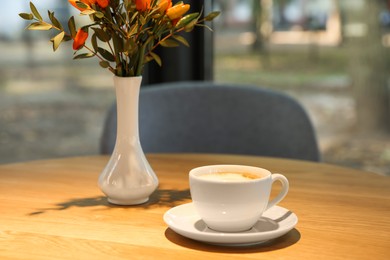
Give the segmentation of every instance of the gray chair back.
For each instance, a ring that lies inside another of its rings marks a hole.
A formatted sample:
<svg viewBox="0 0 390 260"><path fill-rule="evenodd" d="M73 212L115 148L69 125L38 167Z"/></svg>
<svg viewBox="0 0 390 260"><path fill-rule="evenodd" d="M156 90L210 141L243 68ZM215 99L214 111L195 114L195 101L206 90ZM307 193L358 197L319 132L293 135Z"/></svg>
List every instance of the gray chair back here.
<svg viewBox="0 0 390 260"><path fill-rule="evenodd" d="M139 122L141 144L145 153L214 153L256 155L300 159L304 160L319 161L320 157L314 129L303 107L296 101L283 93L251 86L239 86L218 84L210 82L179 82L177 83L166 83L142 88L140 95ZM101 152L106 155L112 152L115 144L116 132L116 107L114 103L109 111L105 123L101 143Z"/></svg>

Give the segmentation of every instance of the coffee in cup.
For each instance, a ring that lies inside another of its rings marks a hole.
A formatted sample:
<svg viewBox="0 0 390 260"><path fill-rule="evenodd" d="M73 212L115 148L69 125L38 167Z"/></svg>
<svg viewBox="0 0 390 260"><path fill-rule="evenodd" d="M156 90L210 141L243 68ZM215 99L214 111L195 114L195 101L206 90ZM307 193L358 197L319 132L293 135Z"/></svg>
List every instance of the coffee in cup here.
<svg viewBox="0 0 390 260"><path fill-rule="evenodd" d="M190 190L193 203L197 212L208 227L216 231L229 232L238 232L248 230L255 225L265 210L270 208L278 203L284 198L288 191L289 185L287 178L280 174L271 174L271 172L265 169L257 167L238 165L211 165L196 168L191 170L189 174ZM280 181L282 184L282 188L278 195L273 199L269 201L272 185L274 181Z"/></svg>
<svg viewBox="0 0 390 260"><path fill-rule="evenodd" d="M258 176L250 173L227 172L219 172L217 173L213 173L201 175L199 177L203 179L213 180L220 181L228 182L231 181L246 181L260 178L262 178Z"/></svg>

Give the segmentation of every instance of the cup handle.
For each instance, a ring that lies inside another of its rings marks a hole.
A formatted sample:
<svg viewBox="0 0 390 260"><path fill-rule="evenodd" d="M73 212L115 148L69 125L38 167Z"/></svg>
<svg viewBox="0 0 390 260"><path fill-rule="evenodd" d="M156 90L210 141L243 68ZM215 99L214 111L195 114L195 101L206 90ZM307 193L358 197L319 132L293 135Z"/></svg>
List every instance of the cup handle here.
<svg viewBox="0 0 390 260"><path fill-rule="evenodd" d="M282 184L282 189L276 197L270 201L269 201L267 206L266 209L267 210L272 207L274 206L278 203L287 195L289 188L289 183L286 177L280 174L279 174L276 173L271 175L272 179L272 184L276 181L280 181Z"/></svg>

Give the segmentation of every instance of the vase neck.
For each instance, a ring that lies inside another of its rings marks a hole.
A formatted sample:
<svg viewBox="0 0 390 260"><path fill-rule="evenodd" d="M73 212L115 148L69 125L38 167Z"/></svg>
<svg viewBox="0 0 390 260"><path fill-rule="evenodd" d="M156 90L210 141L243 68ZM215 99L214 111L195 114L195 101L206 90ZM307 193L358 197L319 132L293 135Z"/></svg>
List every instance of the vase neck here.
<svg viewBox="0 0 390 260"><path fill-rule="evenodd" d="M137 142L139 139L138 113L139 101L139 94L142 77L132 77L126 78L114 77L114 83L116 92L117 110L117 140L120 139L135 138Z"/></svg>

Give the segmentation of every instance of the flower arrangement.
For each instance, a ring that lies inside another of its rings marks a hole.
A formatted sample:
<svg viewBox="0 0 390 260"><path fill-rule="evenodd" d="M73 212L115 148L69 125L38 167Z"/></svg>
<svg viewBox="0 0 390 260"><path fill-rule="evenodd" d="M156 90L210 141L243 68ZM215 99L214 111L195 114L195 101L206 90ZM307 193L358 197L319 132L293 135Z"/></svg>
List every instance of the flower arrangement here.
<svg viewBox="0 0 390 260"><path fill-rule="evenodd" d="M30 2L31 13L19 13L20 18L32 21L26 29L31 30L54 30L58 32L51 40L55 52L62 42L73 40L74 59L82 59L94 57L98 57L100 66L111 71L114 75L123 77L140 76L145 64L154 60L157 64L162 65L161 59L154 51L158 46L169 47L175 47L181 44L189 47L189 42L179 33L192 31L195 26L202 26L208 28L203 22L212 21L220 12L213 12L201 18L201 13L188 13L191 6L180 1L173 5L171 0L68 0L70 4L79 10L81 15L89 16L91 23L77 28L74 16L70 17L67 24L68 30L66 31L63 26L55 16L54 12L48 11L48 17L50 21L45 21L35 6Z"/></svg>

